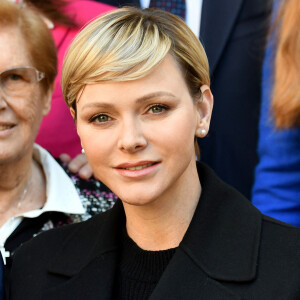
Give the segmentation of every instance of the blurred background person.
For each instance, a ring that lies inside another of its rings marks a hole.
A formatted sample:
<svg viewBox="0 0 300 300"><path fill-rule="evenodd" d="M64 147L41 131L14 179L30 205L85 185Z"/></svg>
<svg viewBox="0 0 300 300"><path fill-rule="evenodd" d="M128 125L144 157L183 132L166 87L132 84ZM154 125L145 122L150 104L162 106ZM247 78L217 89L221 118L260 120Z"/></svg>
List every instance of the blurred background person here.
<svg viewBox="0 0 300 300"><path fill-rule="evenodd" d="M300 0L285 0L281 1L275 0L274 5L274 21L265 57L263 70L262 101L260 119L258 152L260 160L255 173L255 181L252 198L253 203L265 214L293 225L300 226L300 34L299 30L300 24Z"/></svg>
<svg viewBox="0 0 300 300"><path fill-rule="evenodd" d="M42 121L37 137L36 142L50 152L54 157L58 157L62 154L66 154L60 157L66 162L70 162L71 158L77 157L69 166L72 171L76 172L80 170L79 175L83 178L89 178L92 174L91 170L87 164L84 156L80 154L81 148L74 123L64 103L60 82L63 59L66 51L69 45L75 36L85 24L95 17L114 8L108 5L87 0L12 0L24 5L32 5L37 8L51 32L54 39L57 51L58 61L58 71L51 103L51 109L49 113Z"/></svg>
<svg viewBox="0 0 300 300"><path fill-rule="evenodd" d="M215 101L215 106L210 131L205 141L198 139L201 153L201 160L211 166L221 178L244 194L249 200L254 179L254 169L257 162L257 147L261 81L261 69L272 4L272 0L167 0L163 1L151 0L100 0L104 3L116 6L131 5L145 7L158 7L167 10L184 18L187 24L200 39L206 51L210 65L211 88Z"/></svg>
<svg viewBox="0 0 300 300"><path fill-rule="evenodd" d="M30 9L5 0L0 0L0 7L0 200L0 249L5 265L5 277L8 277L14 252L22 244L40 232L63 225L84 220L113 206L116 197L103 185L93 179L87 181L81 180L75 175L69 177L49 153L41 147L34 143L42 119L49 111L57 69L56 64L57 60L55 45L50 32L43 21L36 12Z"/></svg>

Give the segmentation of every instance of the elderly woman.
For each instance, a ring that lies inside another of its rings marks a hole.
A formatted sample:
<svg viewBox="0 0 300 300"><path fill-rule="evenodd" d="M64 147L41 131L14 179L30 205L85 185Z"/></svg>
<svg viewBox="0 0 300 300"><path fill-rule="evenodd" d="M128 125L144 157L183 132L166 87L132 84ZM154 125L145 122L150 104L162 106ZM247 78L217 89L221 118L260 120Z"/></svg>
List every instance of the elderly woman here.
<svg viewBox="0 0 300 300"><path fill-rule="evenodd" d="M8 1L2 0L0 4L0 200L0 250L4 259L6 273L10 269L12 255L18 246L40 232L55 227L85 219L99 212L110 208L114 202L114 198L105 186L98 183L94 180L87 182L82 181L74 175L70 179L48 152L34 143L35 138L42 119L49 111L51 98L56 74L56 50L50 33L44 23L34 11L28 8L24 8Z"/></svg>
<svg viewBox="0 0 300 300"><path fill-rule="evenodd" d="M107 14L95 20L80 33L70 47L63 70L63 90L66 101L76 122L77 130L87 157L96 175L121 198L112 209L85 222L42 234L22 247L16 255L13 267L10 299L175 299L300 299L300 230L264 216L240 194L217 178L213 171L201 163L196 163L194 144L196 137L204 138L209 129L213 100L209 87L209 73L206 55L198 39L181 19L163 11L147 9L124 8Z"/></svg>
<svg viewBox="0 0 300 300"><path fill-rule="evenodd" d="M103 13L113 9L113 7L105 4L87 0L22 0L22 4L35 6L43 18L51 32L57 49L58 65L58 72L55 82L55 86L52 97L51 110L45 119L43 119L36 139L37 143L44 147L56 158L63 153L66 153L73 157L80 153L80 142L76 133L72 119L64 102L60 83L63 58L69 45L79 31L87 22ZM60 135L54 134L59 131Z"/></svg>
<svg viewBox="0 0 300 300"><path fill-rule="evenodd" d="M64 162L68 162L68 166L72 172L78 172L81 178L86 179L90 178L92 174L91 168L87 163L86 157L80 153L81 148L79 139L74 126L72 118L64 101L60 81L63 58L69 45L79 31L87 22L103 13L113 9L113 7L105 4L87 0L10 0L18 3L23 6L34 6L47 25L53 37L57 51L57 71L51 103L51 110L42 121L36 138L36 142L47 150L55 157L60 157Z"/></svg>

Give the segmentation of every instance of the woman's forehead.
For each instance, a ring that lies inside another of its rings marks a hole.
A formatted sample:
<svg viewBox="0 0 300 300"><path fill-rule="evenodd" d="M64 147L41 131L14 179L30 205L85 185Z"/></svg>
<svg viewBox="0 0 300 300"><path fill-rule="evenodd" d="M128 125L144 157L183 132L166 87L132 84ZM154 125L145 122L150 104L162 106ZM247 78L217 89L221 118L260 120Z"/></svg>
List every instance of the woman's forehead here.
<svg viewBox="0 0 300 300"><path fill-rule="evenodd" d="M144 77L130 81L105 81L94 84L86 85L84 89L81 93L78 102L79 106L88 106L92 102L107 104L112 103L118 104L125 103L139 103L143 102L137 100L141 99L145 100L149 98L171 97L171 96L175 97L180 96L183 92L187 92L188 88L180 70L172 57L168 56L150 73Z"/></svg>
<svg viewBox="0 0 300 300"><path fill-rule="evenodd" d="M18 66L31 65L31 58L26 46L26 42L23 37L20 30L18 28L11 26L3 28L0 27L0 70L16 67Z"/></svg>

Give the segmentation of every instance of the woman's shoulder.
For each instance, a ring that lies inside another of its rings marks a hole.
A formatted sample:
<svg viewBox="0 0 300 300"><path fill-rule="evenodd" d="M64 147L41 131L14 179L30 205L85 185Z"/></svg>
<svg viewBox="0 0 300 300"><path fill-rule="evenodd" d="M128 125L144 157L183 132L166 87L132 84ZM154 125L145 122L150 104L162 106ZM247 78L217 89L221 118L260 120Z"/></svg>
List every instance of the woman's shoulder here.
<svg viewBox="0 0 300 300"><path fill-rule="evenodd" d="M85 239L89 238L89 234L87 237L86 233L94 232L101 229L101 226L105 221L107 217L105 212L85 221L77 223L68 224L42 232L37 235L29 241L24 243L20 248L22 251L26 251L25 248L30 248L30 251L34 251L35 248L38 251L42 251L43 247L47 249L48 252L54 251L63 245L67 243L68 239L75 235L81 236L85 236ZM16 253L20 252L18 249Z"/></svg>
<svg viewBox="0 0 300 300"><path fill-rule="evenodd" d="M11 299L42 299L41 293L43 285L47 282L48 271L55 262L56 258L62 253L64 253L64 249L71 244L72 249L64 256L65 260L69 255L74 255L77 257L86 256L92 248L94 238L97 231L100 230L106 218L106 212L84 222L72 224L49 230L38 235L19 247L15 253L11 271L11 279L9 290ZM19 284L22 282L26 282L26 284ZM31 279L34 273L34 280Z"/></svg>
<svg viewBox="0 0 300 300"><path fill-rule="evenodd" d="M285 240L288 244L289 246L293 245L298 249L300 249L300 228L296 226L283 222L279 220L263 214L262 217L262 240L269 241L273 241L279 238L283 247L286 247L287 243L283 243L281 242ZM300 251L299 253L299 258L300 256Z"/></svg>
<svg viewBox="0 0 300 300"><path fill-rule="evenodd" d="M273 262L272 268L275 272L276 267L278 267L278 274L282 274L284 272L288 270L294 270L300 276L300 228L283 222L281 221L265 215L262 215L261 241L260 246L260 262ZM286 274L287 276L290 274Z"/></svg>
<svg viewBox="0 0 300 300"><path fill-rule="evenodd" d="M83 222L70 224L49 230L41 233L30 240L17 249L14 258L12 272L17 272L14 269L14 265L18 265L18 269L23 267L27 268L30 267L37 270L48 265L51 260L57 253L61 253L65 247L74 242L73 249L74 251L78 251L82 248L86 249L88 244L92 244L95 236L100 230L107 217L105 212Z"/></svg>

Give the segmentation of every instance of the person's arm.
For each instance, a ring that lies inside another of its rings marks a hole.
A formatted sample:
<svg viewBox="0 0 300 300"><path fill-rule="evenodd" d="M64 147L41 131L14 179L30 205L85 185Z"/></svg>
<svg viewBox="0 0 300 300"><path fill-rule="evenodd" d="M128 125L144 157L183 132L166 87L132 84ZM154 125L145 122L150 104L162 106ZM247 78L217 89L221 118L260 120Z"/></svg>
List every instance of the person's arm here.
<svg viewBox="0 0 300 300"><path fill-rule="evenodd" d="M275 129L270 110L270 105L272 90L272 84L271 79L272 69L271 56L272 50L270 47L267 51L264 66L262 100L259 127L258 154L259 158L259 162L255 170L255 181L252 193L252 203L264 214L296 226L300 226L300 129L278 130Z"/></svg>

